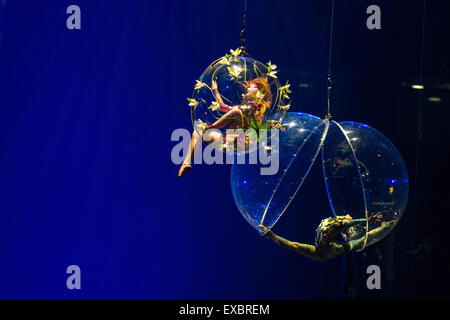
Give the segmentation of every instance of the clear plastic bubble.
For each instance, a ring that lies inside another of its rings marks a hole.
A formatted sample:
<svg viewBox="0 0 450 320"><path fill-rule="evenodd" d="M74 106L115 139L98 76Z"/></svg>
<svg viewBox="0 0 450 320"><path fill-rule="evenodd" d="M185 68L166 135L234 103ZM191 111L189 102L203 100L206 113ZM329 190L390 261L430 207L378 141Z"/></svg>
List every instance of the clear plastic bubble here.
<svg viewBox="0 0 450 320"><path fill-rule="evenodd" d="M280 134L279 145L279 172L271 176L260 175L262 165L236 164L232 165L231 183L234 199L242 215L253 227L260 231L259 224L271 229L287 208L299 190L319 152L322 156L322 166L325 184L332 212L336 216L351 215L353 219L367 219L373 214L381 213L379 221L364 222L347 240L364 239L366 247L380 240L389 233L401 217L408 199L409 183L405 164L400 154L393 144L378 131L366 125L352 122L337 122L325 120L303 113L289 113L289 117L282 120L286 131Z"/></svg>
<svg viewBox="0 0 450 320"><path fill-rule="evenodd" d="M287 95L286 90L283 90L276 76L276 66L270 63L264 64L247 56L230 54L223 57L212 63L203 73L196 84L192 99L190 99L192 124L195 130L202 136L206 124L209 126L215 123L230 110L238 108L243 111L243 119L235 122L239 125L227 125L219 129L224 137L227 129L241 129L245 130L253 128L257 130L265 127L267 119L276 120L281 120L283 113L283 109ZM256 87L258 92L250 93L249 87ZM221 108L221 102L230 108ZM214 89L214 82L217 82L217 90ZM216 96L220 93L220 99Z"/></svg>

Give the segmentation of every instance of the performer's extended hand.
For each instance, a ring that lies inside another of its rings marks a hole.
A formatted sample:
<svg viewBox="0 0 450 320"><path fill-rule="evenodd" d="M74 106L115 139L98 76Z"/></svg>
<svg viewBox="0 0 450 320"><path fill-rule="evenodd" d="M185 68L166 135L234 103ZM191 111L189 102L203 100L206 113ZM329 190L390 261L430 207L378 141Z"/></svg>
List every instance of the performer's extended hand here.
<svg viewBox="0 0 450 320"><path fill-rule="evenodd" d="M264 234L265 237L271 239L273 238L273 232L269 229L263 225L261 224L257 226L260 228L259 232Z"/></svg>
<svg viewBox="0 0 450 320"><path fill-rule="evenodd" d="M383 217L383 216L382 212L377 212L379 213L373 214L368 218L368 222L370 223L374 223L380 221Z"/></svg>

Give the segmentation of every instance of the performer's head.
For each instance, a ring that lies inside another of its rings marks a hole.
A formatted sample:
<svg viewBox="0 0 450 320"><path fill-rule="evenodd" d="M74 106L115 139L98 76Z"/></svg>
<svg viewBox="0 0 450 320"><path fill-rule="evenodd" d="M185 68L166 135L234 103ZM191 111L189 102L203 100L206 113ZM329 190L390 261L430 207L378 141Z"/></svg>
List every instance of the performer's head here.
<svg viewBox="0 0 450 320"><path fill-rule="evenodd" d="M257 78L252 80L245 83L245 87L246 91L242 95L242 103L250 105L250 111L260 123L263 121L266 111L270 108L272 101L272 94L269 85L265 77Z"/></svg>

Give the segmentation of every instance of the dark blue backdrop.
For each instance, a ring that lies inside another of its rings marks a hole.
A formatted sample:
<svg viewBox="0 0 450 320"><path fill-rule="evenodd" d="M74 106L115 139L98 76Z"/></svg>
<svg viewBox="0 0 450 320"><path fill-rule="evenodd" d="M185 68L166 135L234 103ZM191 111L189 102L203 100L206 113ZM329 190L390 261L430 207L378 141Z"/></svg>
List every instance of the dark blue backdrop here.
<svg viewBox="0 0 450 320"><path fill-rule="evenodd" d="M231 195L229 166L198 166L179 182L176 177L178 169L170 160L172 130L179 128L191 129L189 109L185 98L191 95L194 82L209 63L238 45L244 1L94 1L88 0L35 1L9 0L3 9L3 38L0 63L0 298L73 299L83 298L168 299L315 298L343 297L343 259L324 264L311 261L281 249L258 235L240 216ZM403 154L414 141L402 146L402 137L416 134L414 125L404 128L392 126L400 117L400 112L389 120L379 116L374 96L384 91L364 87L363 82L377 75L407 74L412 81L418 77L421 1L406 8L383 1L383 30L369 31L365 27L367 0L358 4L337 1L334 67L337 79L352 79L352 83L341 82L334 93L339 119L364 122L378 128L396 143ZM278 65L280 80L293 82L293 110L323 115L329 24L329 1L249 1L247 48L253 57L264 62L270 60ZM276 230L300 241L312 242L314 228L321 218L330 215L320 174L311 175L309 185L288 210ZM66 266L78 264L82 271L82 291L66 289ZM80 5L82 15L82 30L67 30L65 9L72 4ZM301 217L291 224L295 212ZM400 36L404 44L397 45Z"/></svg>

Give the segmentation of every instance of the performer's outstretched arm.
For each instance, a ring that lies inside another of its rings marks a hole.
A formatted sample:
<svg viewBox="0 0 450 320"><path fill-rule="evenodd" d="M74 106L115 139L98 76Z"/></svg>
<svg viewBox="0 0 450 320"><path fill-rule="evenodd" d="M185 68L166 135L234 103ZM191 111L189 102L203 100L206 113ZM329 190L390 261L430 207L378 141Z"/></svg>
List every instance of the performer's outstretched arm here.
<svg viewBox="0 0 450 320"><path fill-rule="evenodd" d="M282 247L286 249L290 250L307 257L313 259L320 261L325 261L325 259L320 255L315 246L306 244L302 244L297 242L292 242L279 236L275 234L269 229L264 236L271 239Z"/></svg>
<svg viewBox="0 0 450 320"><path fill-rule="evenodd" d="M382 235L386 229L391 227L396 222L394 220L387 222L383 222L381 226L374 229L373 229L367 233L367 243L378 237ZM349 246L349 250L355 250L362 249L364 245L365 236L364 236L360 238L352 241L350 241L346 244Z"/></svg>

